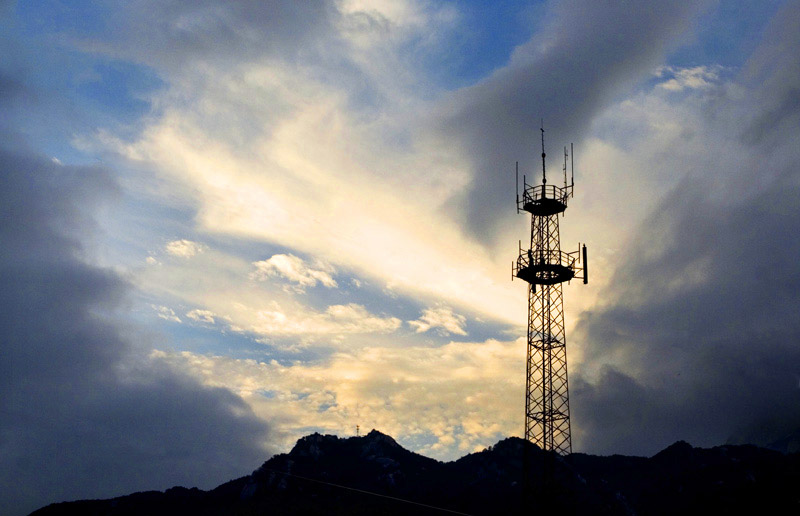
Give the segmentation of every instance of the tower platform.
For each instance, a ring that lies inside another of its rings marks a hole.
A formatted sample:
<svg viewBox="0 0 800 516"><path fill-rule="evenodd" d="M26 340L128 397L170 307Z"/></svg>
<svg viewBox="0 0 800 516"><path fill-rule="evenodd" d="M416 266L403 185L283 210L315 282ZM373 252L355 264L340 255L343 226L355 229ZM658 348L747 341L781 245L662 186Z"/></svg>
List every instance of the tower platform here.
<svg viewBox="0 0 800 516"><path fill-rule="evenodd" d="M535 216L549 216L561 213L565 211L567 207L567 200L571 194L572 186L559 187L554 185L541 184L539 185L526 185L520 202L519 200L518 209L526 211Z"/></svg>
<svg viewBox="0 0 800 516"><path fill-rule="evenodd" d="M549 250L547 251L524 251L520 253L513 271L514 276L534 285L551 285L572 280L580 268L575 265L578 260L578 252L569 253L557 250Z"/></svg>

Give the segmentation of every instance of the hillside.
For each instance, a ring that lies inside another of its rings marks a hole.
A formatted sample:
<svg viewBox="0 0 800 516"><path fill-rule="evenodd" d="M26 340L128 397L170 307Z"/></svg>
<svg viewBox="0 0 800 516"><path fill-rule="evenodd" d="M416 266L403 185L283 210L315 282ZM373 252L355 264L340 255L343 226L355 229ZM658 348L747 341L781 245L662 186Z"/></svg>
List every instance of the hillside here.
<svg viewBox="0 0 800 516"><path fill-rule="evenodd" d="M300 439L290 453L273 456L255 472L208 491L175 487L163 492L143 492L107 500L77 501L54 504L32 513L38 516L74 514L97 515L168 515L186 513L199 515L302 514L336 515L381 514L446 514L455 512L475 515L531 513L523 510L522 469L524 446L528 447L532 485L542 486L543 460L554 459L553 505L563 514L601 514L654 515L706 511L710 514L764 513L771 511L784 514L800 512L800 454L786 454L749 445L721 446L705 450L680 441L650 458L618 456L602 457L576 453L565 457L553 457L518 438L508 438L487 449L446 464L406 450L388 436L374 430L365 436L345 438L315 434ZM533 491L528 505L541 509L545 501L541 491Z"/></svg>

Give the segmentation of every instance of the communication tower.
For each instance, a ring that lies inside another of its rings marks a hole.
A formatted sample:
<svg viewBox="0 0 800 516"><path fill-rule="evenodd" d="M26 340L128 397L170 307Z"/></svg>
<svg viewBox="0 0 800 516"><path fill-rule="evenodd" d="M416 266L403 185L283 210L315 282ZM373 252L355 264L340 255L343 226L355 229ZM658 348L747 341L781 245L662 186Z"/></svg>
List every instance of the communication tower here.
<svg viewBox="0 0 800 516"><path fill-rule="evenodd" d="M578 245L578 251L565 252L560 249L559 216L565 213L568 199L573 196L574 180L574 167L571 154L564 148L564 187L547 183L544 144L544 130L542 126L542 183L529 185L523 175L522 200L519 196L519 167L517 162L517 212L524 211L531 214L530 246L526 249L519 243L519 255L512 267L512 276L528 282L528 310L525 413L525 439L545 450L552 450L559 454L572 453L571 445L566 340L563 305L562 284L573 279L582 279L584 284L588 282L587 257L586 245ZM571 180L567 183L567 158L571 163Z"/></svg>

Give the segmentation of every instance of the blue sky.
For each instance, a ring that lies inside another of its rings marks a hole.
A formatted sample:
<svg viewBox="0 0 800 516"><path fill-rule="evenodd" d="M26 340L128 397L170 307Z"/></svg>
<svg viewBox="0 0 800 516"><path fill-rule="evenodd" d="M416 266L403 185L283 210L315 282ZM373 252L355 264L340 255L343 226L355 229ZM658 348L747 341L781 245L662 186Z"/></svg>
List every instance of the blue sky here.
<svg viewBox="0 0 800 516"><path fill-rule="evenodd" d="M207 487L249 471L311 430L344 435L375 427L416 451L443 460L454 459L522 431L526 285L510 281L509 265L529 222L513 210L514 162L530 177L538 173L539 119L544 119L549 157L573 141L576 155L576 195L561 225L564 248L588 243L593 282L565 287L574 448L584 452L651 454L681 438L702 446L745 441L766 444L800 428L797 337L797 241L797 63L800 6L795 2L544 2L302 1L2 2L2 148L6 293L2 326L7 371L3 455L17 470L0 477L7 485L26 477L29 488L3 500L0 512L19 513L65 498L97 497L182 484ZM60 485L55 479L78 464L87 471ZM124 456L129 470L113 469L115 456Z"/></svg>

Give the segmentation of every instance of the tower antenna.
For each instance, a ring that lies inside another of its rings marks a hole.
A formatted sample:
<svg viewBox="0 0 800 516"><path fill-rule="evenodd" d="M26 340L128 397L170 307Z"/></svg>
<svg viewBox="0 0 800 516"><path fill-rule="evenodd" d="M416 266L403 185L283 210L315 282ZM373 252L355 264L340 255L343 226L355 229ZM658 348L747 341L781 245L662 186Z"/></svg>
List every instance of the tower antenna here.
<svg viewBox="0 0 800 516"><path fill-rule="evenodd" d="M516 199L517 213L519 213L519 190L518 186L519 180L519 163L517 160L515 167L516 173L516 177L515 181L516 181L515 187Z"/></svg>
<svg viewBox="0 0 800 516"><path fill-rule="evenodd" d="M543 185L546 184L545 156L546 157L544 142L544 138L543 119L541 119L541 124L540 128L541 132L541 139L542 155L541 153L542 161L543 181Z"/></svg>
<svg viewBox="0 0 800 516"><path fill-rule="evenodd" d="M570 153L571 173L571 184L572 185L569 185L574 187L574 158L573 143L571 143L570 146Z"/></svg>
<svg viewBox="0 0 800 516"><path fill-rule="evenodd" d="M564 163L563 167L564 179L564 185L565 189L566 189L568 185L567 180L567 161L568 155L566 145L564 148Z"/></svg>

